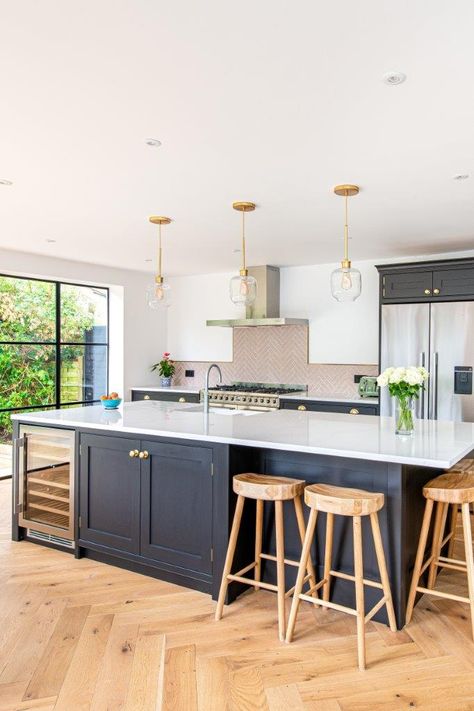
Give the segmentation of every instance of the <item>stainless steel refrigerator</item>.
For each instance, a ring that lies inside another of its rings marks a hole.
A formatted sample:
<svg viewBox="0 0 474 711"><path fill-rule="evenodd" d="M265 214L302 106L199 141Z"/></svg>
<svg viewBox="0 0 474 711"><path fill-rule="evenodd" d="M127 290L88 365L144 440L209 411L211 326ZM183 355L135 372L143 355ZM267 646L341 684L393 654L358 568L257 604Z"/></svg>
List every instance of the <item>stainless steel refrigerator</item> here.
<svg viewBox="0 0 474 711"><path fill-rule="evenodd" d="M474 422L473 368L474 364L474 301L460 302L383 305L381 317L381 370L391 366L423 365L430 374L427 388L416 404L417 416L424 419L452 420ZM393 415L394 403L386 388L382 388L380 405L382 415Z"/></svg>

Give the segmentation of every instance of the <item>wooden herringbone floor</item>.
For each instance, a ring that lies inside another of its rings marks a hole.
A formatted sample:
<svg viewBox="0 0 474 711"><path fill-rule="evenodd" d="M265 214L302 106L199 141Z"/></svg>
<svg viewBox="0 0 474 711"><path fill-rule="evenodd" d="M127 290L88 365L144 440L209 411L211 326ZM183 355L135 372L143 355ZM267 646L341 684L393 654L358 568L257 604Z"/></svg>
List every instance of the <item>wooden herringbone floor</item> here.
<svg viewBox="0 0 474 711"><path fill-rule="evenodd" d="M264 591L247 593L227 610L220 624L213 621L214 604L209 596L84 559L76 561L72 556L28 543L11 543L9 536L10 482L0 481L0 711L35 709L39 711L158 711L389 711L402 709L424 711L474 711L474 645L471 639L467 607L450 601L421 601L416 608L413 622L405 631L393 634L380 624L369 623L367 641L369 670L357 672L355 621L348 616L303 604L294 643L288 646L277 641L275 596ZM466 591L457 573L442 574L446 588Z"/></svg>

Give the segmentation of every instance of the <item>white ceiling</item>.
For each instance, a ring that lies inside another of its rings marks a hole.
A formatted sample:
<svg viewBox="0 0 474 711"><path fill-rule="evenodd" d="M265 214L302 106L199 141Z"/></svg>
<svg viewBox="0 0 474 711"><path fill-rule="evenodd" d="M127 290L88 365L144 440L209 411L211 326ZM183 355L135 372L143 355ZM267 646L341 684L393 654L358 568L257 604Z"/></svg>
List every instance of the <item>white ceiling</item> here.
<svg viewBox="0 0 474 711"><path fill-rule="evenodd" d="M467 249L474 247L474 45L472 38L474 7L472 0L402 0L398 1L242 0L238 3L215 0L80 0L25 0L2 4L0 23L0 177L15 181L12 187L0 186L0 246L129 268L151 269L146 260L154 255L155 229L147 221L148 214L168 214L175 222L164 230L165 272L175 275L237 269L240 217L230 206L234 200L254 200L259 209L248 217L248 262L293 265L334 261L341 258L343 203L331 191L334 183L356 182L362 193L350 201L351 249L353 261ZM392 69L407 73L407 82L394 88L383 84L382 75ZM147 136L161 139L163 146L155 150L144 145ZM455 173L472 173L471 180L453 181Z"/></svg>

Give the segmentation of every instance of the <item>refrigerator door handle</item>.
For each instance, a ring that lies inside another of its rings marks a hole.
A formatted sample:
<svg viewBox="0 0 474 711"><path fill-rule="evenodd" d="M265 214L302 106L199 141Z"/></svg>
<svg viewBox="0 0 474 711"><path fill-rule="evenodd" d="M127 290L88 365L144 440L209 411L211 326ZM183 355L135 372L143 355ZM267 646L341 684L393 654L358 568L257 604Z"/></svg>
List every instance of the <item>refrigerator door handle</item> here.
<svg viewBox="0 0 474 711"><path fill-rule="evenodd" d="M424 420L426 416L425 413L425 389L423 388L421 392L421 399L419 402L419 418ZM426 367L426 356L425 352L421 352L419 358L419 365L422 367Z"/></svg>
<svg viewBox="0 0 474 711"><path fill-rule="evenodd" d="M430 375L430 379L431 383L430 388L432 393L431 404L431 411L430 415L431 419L438 419L438 352L434 352L432 356L432 371Z"/></svg>

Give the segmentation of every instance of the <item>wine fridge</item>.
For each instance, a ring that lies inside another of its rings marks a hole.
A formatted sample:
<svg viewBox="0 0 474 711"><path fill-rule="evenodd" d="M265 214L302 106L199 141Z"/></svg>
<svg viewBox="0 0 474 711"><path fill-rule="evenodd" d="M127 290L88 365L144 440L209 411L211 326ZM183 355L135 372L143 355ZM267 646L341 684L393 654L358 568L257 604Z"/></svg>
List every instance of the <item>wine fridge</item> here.
<svg viewBox="0 0 474 711"><path fill-rule="evenodd" d="M14 503L19 525L27 529L27 536L74 548L74 432L69 430L21 425L18 438L14 440Z"/></svg>

